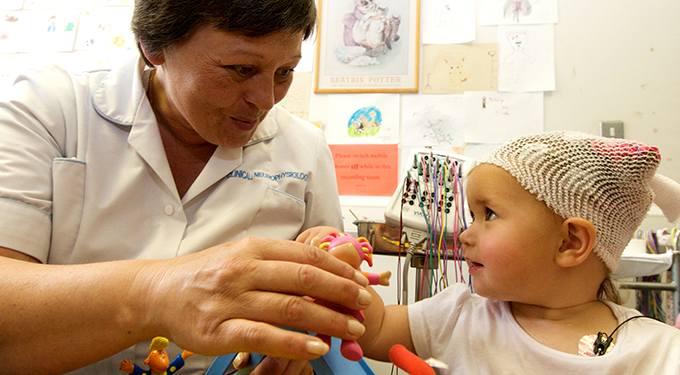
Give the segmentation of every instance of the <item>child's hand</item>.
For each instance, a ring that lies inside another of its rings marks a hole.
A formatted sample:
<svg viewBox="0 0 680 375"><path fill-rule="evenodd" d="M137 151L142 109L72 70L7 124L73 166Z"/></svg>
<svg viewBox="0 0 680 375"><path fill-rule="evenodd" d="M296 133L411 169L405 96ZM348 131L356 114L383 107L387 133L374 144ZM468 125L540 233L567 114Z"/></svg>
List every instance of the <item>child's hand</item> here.
<svg viewBox="0 0 680 375"><path fill-rule="evenodd" d="M387 270L379 273L379 285L388 286L389 286L389 280L391 276L391 271Z"/></svg>
<svg viewBox="0 0 680 375"><path fill-rule="evenodd" d="M134 372L134 364L129 360L123 360L119 368L120 370L131 374L132 373Z"/></svg>
<svg viewBox="0 0 680 375"><path fill-rule="evenodd" d="M316 237L318 237L319 241L331 233L343 233L338 229L333 227L327 226L319 226L310 228L301 233L296 239L296 241L309 245L313 245L312 240Z"/></svg>

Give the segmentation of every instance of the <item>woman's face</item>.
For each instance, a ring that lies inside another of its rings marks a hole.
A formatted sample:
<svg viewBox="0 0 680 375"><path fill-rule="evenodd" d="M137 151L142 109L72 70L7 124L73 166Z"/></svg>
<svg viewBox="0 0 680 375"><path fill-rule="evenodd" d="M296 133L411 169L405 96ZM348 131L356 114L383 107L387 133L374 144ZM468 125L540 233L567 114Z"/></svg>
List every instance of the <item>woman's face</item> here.
<svg viewBox="0 0 680 375"><path fill-rule="evenodd" d="M159 121L183 141L194 144L209 143L235 149L246 144L274 104L283 99L292 82L294 69L301 57L302 34L277 33L262 37L247 37L202 25L186 39L165 50L162 55L150 59L157 67L156 77L162 84L162 92L155 94L160 98L153 106ZM157 84L154 89L159 90Z"/></svg>

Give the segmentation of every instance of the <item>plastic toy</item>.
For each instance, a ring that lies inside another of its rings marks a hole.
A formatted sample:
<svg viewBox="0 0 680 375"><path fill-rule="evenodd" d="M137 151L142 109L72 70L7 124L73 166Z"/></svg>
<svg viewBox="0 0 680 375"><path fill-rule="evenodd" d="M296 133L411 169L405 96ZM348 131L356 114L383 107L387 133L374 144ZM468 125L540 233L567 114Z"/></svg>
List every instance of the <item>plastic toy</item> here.
<svg viewBox="0 0 680 375"><path fill-rule="evenodd" d="M121 361L120 370L134 375L144 375L165 374L169 375L173 374L183 367L186 359L194 354L186 350L176 356L174 360L170 362L165 348L169 342L167 338L159 336L152 340L149 350L149 356L143 362L149 366L149 370L144 370L129 360Z"/></svg>
<svg viewBox="0 0 680 375"><path fill-rule="evenodd" d="M372 256L373 250L371 245L365 238L361 237L357 239L346 233L331 233L322 239L318 247L327 251L332 255L358 270L363 260L367 261L368 265L372 267ZM342 340L340 351L342 356L352 361L359 361L363 356L363 352L357 342L352 340ZM313 302L353 316L360 322L364 322L364 316L362 311L358 310L350 310L345 307L320 300L316 300ZM390 271L384 271L378 274L374 273L360 272L369 279L369 285L389 285ZM318 334L317 336L323 341L330 346L331 340L330 336ZM315 240L312 244L316 245Z"/></svg>
<svg viewBox="0 0 680 375"><path fill-rule="evenodd" d="M332 337L333 344L327 354L314 360L309 361L316 375L376 375L363 358L357 362L348 360L341 355L339 348L341 344L340 339ZM250 374L254 370L265 356L255 353L251 353L249 361L246 367L240 370L234 370L229 366L238 353L233 353L228 355L217 357L212 364L205 375L227 375L231 374L244 375ZM293 331L304 332L302 331L286 328Z"/></svg>

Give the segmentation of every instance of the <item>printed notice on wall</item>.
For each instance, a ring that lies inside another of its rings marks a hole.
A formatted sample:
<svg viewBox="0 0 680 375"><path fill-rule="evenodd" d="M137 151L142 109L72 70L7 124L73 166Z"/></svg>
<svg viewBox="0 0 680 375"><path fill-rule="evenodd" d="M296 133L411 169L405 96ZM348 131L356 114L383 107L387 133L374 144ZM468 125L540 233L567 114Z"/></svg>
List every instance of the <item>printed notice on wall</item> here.
<svg viewBox="0 0 680 375"><path fill-rule="evenodd" d="M339 193L340 195L359 196L391 196L396 188L398 179L398 145L394 144L378 145L351 145L329 145L333 156Z"/></svg>

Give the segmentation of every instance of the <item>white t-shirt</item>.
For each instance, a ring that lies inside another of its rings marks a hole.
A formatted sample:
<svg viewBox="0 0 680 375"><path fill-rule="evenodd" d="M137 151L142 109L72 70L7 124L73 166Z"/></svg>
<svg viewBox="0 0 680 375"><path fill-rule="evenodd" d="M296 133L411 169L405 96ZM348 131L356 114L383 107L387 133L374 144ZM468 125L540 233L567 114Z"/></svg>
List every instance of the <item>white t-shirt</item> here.
<svg viewBox="0 0 680 375"><path fill-rule="evenodd" d="M0 104L0 245L31 255L45 263L60 264L88 263L124 259L162 259L195 252L225 242L253 236L292 240L305 229L319 225L343 228L332 157L321 130L275 105L246 146L236 149L218 148L189 190L180 199L165 155L155 117L145 94L148 73L141 58L135 56L114 69L97 71L75 75L56 67L29 72L19 77L10 94L12 101ZM101 374L120 374L118 367L123 358L141 363L148 353L148 342L117 355L82 372ZM182 374L205 373L212 360L193 356L182 370ZM167 353L174 357L180 350L170 346Z"/></svg>
<svg viewBox="0 0 680 375"><path fill-rule="evenodd" d="M455 284L436 295L409 306L408 310L410 329L417 355L422 358L434 357L448 364L450 370L440 370L442 375L453 374L514 374L521 375L572 374L576 375L593 374L601 375L648 374L680 374L680 330L652 319L635 319L624 324L617 332L616 345L602 357L583 357L558 351L542 345L526 333L515 320L507 303L488 299L471 293L468 286L463 284ZM608 303L620 323L631 316L642 315L635 310Z"/></svg>

